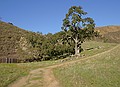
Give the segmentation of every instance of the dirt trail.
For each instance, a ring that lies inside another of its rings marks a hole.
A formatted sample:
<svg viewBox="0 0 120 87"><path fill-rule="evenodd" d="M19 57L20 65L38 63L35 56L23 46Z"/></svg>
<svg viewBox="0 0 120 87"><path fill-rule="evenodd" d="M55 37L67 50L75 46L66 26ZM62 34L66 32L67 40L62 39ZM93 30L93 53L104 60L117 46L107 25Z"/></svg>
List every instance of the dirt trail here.
<svg viewBox="0 0 120 87"><path fill-rule="evenodd" d="M43 68L35 69L37 70L32 70L27 77L24 77L10 85L7 87L61 87L59 83L55 77L52 70L53 69L57 67L64 66L70 64L71 64L84 60L91 58L96 57L100 55L103 55L110 52L111 51L115 49L119 46L120 46L120 45L118 45L109 50L95 55L89 57L83 58L85 59L75 60L71 61L60 64L55 65ZM40 84L42 83L41 78L45 79L44 80L43 84L45 85ZM42 76L44 77L39 77Z"/></svg>
<svg viewBox="0 0 120 87"><path fill-rule="evenodd" d="M46 69L44 71L44 76L43 74L44 78L44 83L45 81L44 85L45 83L44 87L60 87L60 84L59 83L54 76L53 72L51 68Z"/></svg>

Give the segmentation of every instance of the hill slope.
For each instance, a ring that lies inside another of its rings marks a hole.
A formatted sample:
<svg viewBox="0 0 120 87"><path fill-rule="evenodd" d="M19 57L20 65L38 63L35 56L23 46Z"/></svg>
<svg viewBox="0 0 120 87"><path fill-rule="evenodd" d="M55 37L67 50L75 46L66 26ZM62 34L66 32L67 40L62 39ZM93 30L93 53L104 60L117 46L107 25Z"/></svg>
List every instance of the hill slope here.
<svg viewBox="0 0 120 87"><path fill-rule="evenodd" d="M73 48L67 44L62 44L61 39L65 34L63 31L62 33L62 31L55 34L47 33L49 34L44 35L38 32L37 33L24 30L17 27L9 23L7 23L0 21L0 59L3 59L6 63L6 60L11 61L11 59L9 58L16 59L16 58L22 60L22 62L30 62L35 61L48 60L53 59L62 58L67 55L71 53L72 50L73 52ZM63 55L64 54L66 55Z"/></svg>
<svg viewBox="0 0 120 87"><path fill-rule="evenodd" d="M107 33L120 31L120 26L105 26L101 27L96 27L96 30L97 28L99 32L103 35L107 34Z"/></svg>
<svg viewBox="0 0 120 87"><path fill-rule="evenodd" d="M49 60L53 58L57 58L55 57L61 55L68 53L68 54L73 53L73 46L69 46L66 44L62 45L60 41L61 41L61 39L64 35L64 33L63 32L59 32L53 35L51 34L43 35L39 33L36 33L24 30L19 28L15 26L10 23L7 23L0 21L0 59L10 58L14 59L16 58L22 60L28 61L39 60ZM120 26L108 26L104 27L100 27L95 29L97 30L101 33L104 38L105 36L104 40L108 42L120 43Z"/></svg>
<svg viewBox="0 0 120 87"><path fill-rule="evenodd" d="M23 59L28 56L29 58L28 54L30 51L31 48L32 50L32 45L30 41L31 38L30 39L30 35L32 37L33 36L37 36L36 33L35 33L21 29L15 26L14 26L11 24L0 21L0 58L14 58Z"/></svg>
<svg viewBox="0 0 120 87"><path fill-rule="evenodd" d="M104 39L106 43L107 42L118 43L120 43L120 26L106 26L102 27L97 27L96 29L99 33L100 31L100 33Z"/></svg>
<svg viewBox="0 0 120 87"><path fill-rule="evenodd" d="M18 47L18 43L20 39L20 38L24 33L25 31L14 26L3 22L0 22L0 57L2 57L10 55L16 55L17 58L19 56L15 54L18 53L16 51Z"/></svg>

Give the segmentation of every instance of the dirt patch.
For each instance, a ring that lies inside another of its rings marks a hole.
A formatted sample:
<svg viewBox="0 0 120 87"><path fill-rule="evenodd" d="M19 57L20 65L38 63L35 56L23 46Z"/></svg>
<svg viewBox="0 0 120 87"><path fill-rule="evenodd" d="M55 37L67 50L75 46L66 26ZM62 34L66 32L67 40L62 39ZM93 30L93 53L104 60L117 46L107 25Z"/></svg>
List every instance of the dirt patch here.
<svg viewBox="0 0 120 87"><path fill-rule="evenodd" d="M60 87L60 84L59 83L54 76L53 72L51 68L47 69L45 69L44 72L44 76L43 74L44 78L44 80L45 84L44 82L44 87Z"/></svg>

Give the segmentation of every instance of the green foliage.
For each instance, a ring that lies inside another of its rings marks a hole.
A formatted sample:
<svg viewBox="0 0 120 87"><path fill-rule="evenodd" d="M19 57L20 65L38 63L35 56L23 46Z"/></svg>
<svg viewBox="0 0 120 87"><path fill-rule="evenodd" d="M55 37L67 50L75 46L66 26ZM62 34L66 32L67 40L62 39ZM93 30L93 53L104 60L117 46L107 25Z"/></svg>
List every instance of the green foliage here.
<svg viewBox="0 0 120 87"><path fill-rule="evenodd" d="M63 32L59 32L55 34L54 35L50 34L45 35L46 38L44 42L43 40L43 43L41 47L41 51L44 56L43 55L43 60L54 59L59 59L61 55L62 56L64 56L62 55L68 53L68 54L72 53L68 50L70 50L70 46L66 44L63 44L62 41L63 36L64 38L65 33Z"/></svg>

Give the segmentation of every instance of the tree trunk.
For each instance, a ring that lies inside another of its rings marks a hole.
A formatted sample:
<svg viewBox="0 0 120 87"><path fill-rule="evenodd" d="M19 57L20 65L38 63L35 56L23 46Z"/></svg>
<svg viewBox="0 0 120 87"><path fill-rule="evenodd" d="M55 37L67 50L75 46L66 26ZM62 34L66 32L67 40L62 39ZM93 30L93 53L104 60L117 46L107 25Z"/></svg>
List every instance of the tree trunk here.
<svg viewBox="0 0 120 87"><path fill-rule="evenodd" d="M76 37L75 44L75 55L81 55L79 54L80 52L80 48L79 50L78 41Z"/></svg>

